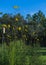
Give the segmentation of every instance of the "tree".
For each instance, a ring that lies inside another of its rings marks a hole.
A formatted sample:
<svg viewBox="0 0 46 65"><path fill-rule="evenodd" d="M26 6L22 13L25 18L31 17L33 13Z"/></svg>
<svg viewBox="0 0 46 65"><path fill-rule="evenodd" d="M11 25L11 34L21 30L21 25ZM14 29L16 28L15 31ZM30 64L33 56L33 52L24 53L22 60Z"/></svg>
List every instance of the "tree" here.
<svg viewBox="0 0 46 65"><path fill-rule="evenodd" d="M32 20L32 18L30 14L27 14L26 19L27 23L30 23Z"/></svg>

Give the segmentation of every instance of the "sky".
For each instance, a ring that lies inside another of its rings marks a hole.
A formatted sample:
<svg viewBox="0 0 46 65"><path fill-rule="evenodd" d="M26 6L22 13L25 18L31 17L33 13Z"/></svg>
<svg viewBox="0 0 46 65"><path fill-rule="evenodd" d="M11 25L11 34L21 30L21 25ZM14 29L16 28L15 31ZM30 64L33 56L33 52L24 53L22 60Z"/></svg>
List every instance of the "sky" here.
<svg viewBox="0 0 46 65"><path fill-rule="evenodd" d="M32 15L40 10L46 15L46 0L0 0L0 12L7 13L11 14L20 13L25 16L27 14L31 14ZM19 6L19 8L18 9L14 9L13 6Z"/></svg>

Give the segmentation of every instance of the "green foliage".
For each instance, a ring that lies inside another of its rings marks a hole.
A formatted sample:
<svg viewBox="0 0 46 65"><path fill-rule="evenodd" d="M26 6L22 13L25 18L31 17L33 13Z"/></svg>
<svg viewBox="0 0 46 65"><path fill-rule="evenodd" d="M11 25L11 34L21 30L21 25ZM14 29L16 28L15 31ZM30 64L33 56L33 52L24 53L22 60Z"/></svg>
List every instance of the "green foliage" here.
<svg viewBox="0 0 46 65"><path fill-rule="evenodd" d="M5 41L7 44L12 41L16 39L16 40L21 39L26 43L32 44L31 43L33 44L34 43L39 39L39 43L42 45L40 46L44 45L42 46L46 46L46 39L45 41L46 37L46 18L44 14L40 11L38 11L38 12L33 14L32 16L29 14L28 13L25 19L20 13L19 13L13 16L9 14L7 14L7 13L2 15L2 17L0 17L0 41L2 41L2 34L3 36L2 28L5 27L6 31L5 35L4 38L5 36ZM22 36L24 36L25 34L26 38ZM4 26L3 27L3 25L4 25ZM42 44L42 42L43 42L43 43Z"/></svg>
<svg viewBox="0 0 46 65"><path fill-rule="evenodd" d="M8 50L6 46L5 45L1 45L3 46L0 46L0 65L9 65L9 61L8 58L9 58L8 54Z"/></svg>
<svg viewBox="0 0 46 65"><path fill-rule="evenodd" d="M4 45L0 47L0 64L3 65L42 65L42 62L44 62L40 59L41 55L36 52L40 49L40 47L36 45L36 47L34 44L34 47L30 46L31 45L27 46L21 41L23 40L20 40L18 41L14 42L16 41L10 43L10 46L5 45L7 44L2 44Z"/></svg>
<svg viewBox="0 0 46 65"><path fill-rule="evenodd" d="M40 52L41 52L45 51L44 52L46 51L44 50L41 51L40 46L40 43L42 43L41 46L43 44L44 45L45 44L46 46L46 18L42 12L40 11L31 16L29 13L26 17L26 19L20 14L18 14L14 16L8 15L10 14L5 14L1 17L0 18L0 44L2 40L3 31L2 33L2 29L4 26L6 30L4 36L5 40L4 38L5 42L6 44L7 42L7 45L3 43L4 44L0 45L0 65L42 65L42 61L44 64L45 60L44 59L44 63L41 59L44 57L42 56L41 56ZM39 50L40 48L40 51Z"/></svg>

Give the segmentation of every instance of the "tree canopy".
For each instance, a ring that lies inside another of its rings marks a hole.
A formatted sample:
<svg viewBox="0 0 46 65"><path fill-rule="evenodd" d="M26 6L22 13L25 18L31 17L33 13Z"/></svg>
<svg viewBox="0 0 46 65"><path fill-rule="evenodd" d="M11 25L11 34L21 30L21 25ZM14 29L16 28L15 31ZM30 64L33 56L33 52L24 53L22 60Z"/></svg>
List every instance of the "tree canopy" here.
<svg viewBox="0 0 46 65"><path fill-rule="evenodd" d="M28 42L28 44L34 42L32 43L36 43L37 40L44 45L45 44L46 46L46 40L45 42L46 36L46 18L44 14L42 13L44 12L39 11L35 13L31 16L32 15L28 14L27 13L26 18L19 13L15 15L11 16L13 15L6 14L8 13L2 15L2 17L0 17L0 32L1 36L0 34L0 39L1 41L3 32L1 33L3 27L5 27L6 31L5 36L6 40L8 38L10 40L18 39L22 39ZM14 8L17 8L17 6L14 6ZM2 14L1 12L0 15ZM45 43L42 43L43 42Z"/></svg>

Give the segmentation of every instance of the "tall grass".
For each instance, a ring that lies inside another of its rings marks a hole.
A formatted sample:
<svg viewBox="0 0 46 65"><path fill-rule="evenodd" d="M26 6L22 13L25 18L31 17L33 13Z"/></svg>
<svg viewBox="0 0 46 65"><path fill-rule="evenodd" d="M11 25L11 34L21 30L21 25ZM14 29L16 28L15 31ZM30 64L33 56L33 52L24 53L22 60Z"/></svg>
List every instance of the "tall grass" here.
<svg viewBox="0 0 46 65"><path fill-rule="evenodd" d="M37 54L37 49L38 49L38 47L31 47L31 46L28 46L24 44L24 43L20 40L19 41L13 42L10 43L10 45L8 46L6 44L3 44L3 47L2 46L0 46L0 65L42 65L42 61L39 59L39 57L41 55ZM3 49L2 49L3 48Z"/></svg>

